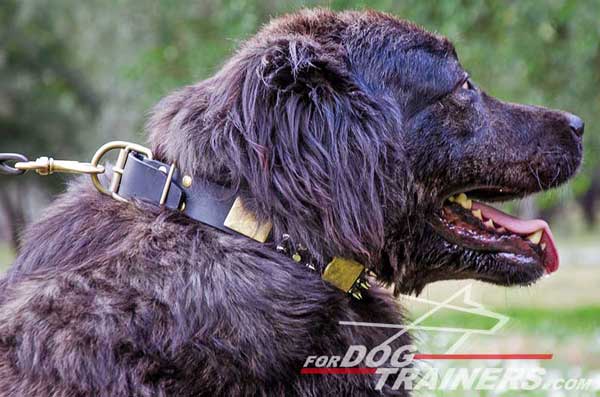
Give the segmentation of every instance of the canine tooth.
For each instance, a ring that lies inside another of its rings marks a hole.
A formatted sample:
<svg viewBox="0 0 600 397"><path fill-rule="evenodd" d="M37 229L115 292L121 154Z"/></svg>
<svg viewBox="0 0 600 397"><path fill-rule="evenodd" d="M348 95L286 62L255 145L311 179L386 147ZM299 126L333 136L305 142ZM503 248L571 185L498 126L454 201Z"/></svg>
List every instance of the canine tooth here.
<svg viewBox="0 0 600 397"><path fill-rule="evenodd" d="M546 248L546 244L545 243L541 243L543 244L540 244L540 246L543 252Z"/></svg>
<svg viewBox="0 0 600 397"><path fill-rule="evenodd" d="M472 200L468 199L467 195L464 193L460 193L454 200L464 208L470 210L472 207Z"/></svg>
<svg viewBox="0 0 600 397"><path fill-rule="evenodd" d="M477 219L478 217L478 219L483 221L482 213L480 209L472 211L472 213Z"/></svg>
<svg viewBox="0 0 600 397"><path fill-rule="evenodd" d="M485 226L491 229L495 229L495 226L492 220L493 219L490 219L485 222L484 223Z"/></svg>
<svg viewBox="0 0 600 397"><path fill-rule="evenodd" d="M505 233L507 230L503 227L501 227L497 229L496 230L501 233Z"/></svg>
<svg viewBox="0 0 600 397"><path fill-rule="evenodd" d="M540 229L534 233L528 236L526 238L535 244L539 244L540 243L543 232L544 231Z"/></svg>

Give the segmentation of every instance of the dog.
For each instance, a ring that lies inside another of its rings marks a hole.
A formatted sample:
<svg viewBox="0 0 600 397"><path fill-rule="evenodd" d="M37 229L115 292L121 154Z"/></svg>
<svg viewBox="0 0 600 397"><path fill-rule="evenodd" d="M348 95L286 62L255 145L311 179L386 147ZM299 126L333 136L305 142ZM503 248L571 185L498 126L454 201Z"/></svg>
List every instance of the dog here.
<svg viewBox="0 0 600 397"><path fill-rule="evenodd" d="M209 181L238 191L245 207L261 223L269 222L273 238L285 235L315 258L310 270L269 244L227 233L160 206L140 200L124 203L99 193L88 180L77 180L25 234L22 252L0 284L0 396L235 396L410 395L410 391L385 385L378 391L376 375L300 375L300 371L308 355L340 355L352 345L378 346L390 335L382 329L346 326L341 321L402 324L404 314L393 294L419 293L429 282L469 278L501 285L529 285L558 267L558 254L546 222L518 220L482 203L512 200L561 185L576 173L582 158L583 121L571 113L539 107L505 103L486 94L464 70L450 41L408 22L379 12L339 12L307 10L275 19L245 43L213 77L170 94L157 105L148 123L149 144L156 159L176 166L197 181ZM372 271L371 286L358 300L321 278L329 257L346 257ZM397 339L398 345L411 344L408 334Z"/></svg>

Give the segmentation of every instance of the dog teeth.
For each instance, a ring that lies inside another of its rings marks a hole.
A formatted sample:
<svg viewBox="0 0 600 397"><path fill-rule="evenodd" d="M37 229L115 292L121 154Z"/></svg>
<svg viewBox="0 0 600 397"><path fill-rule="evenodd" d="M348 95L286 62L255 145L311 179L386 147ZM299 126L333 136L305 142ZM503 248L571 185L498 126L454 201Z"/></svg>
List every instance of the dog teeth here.
<svg viewBox="0 0 600 397"><path fill-rule="evenodd" d="M468 199L467 195L464 193L460 193L459 195L455 197L455 202L456 202L462 206L464 208L470 210L472 207L472 200Z"/></svg>
<svg viewBox="0 0 600 397"><path fill-rule="evenodd" d="M541 243L543 244L540 244L540 246L543 252L546 248L546 244L545 243Z"/></svg>
<svg viewBox="0 0 600 397"><path fill-rule="evenodd" d="M472 211L473 216L474 216L480 220L484 221L483 220L482 213L480 209Z"/></svg>
<svg viewBox="0 0 600 397"><path fill-rule="evenodd" d="M501 227L496 230L501 233L505 233L507 230L503 227Z"/></svg>
<svg viewBox="0 0 600 397"><path fill-rule="evenodd" d="M544 231L540 229L534 233L528 236L527 237L528 240L535 244L539 244L541 240L543 232Z"/></svg>
<svg viewBox="0 0 600 397"><path fill-rule="evenodd" d="M493 219L490 219L485 222L484 223L485 226L490 229L495 229L495 226L492 220Z"/></svg>

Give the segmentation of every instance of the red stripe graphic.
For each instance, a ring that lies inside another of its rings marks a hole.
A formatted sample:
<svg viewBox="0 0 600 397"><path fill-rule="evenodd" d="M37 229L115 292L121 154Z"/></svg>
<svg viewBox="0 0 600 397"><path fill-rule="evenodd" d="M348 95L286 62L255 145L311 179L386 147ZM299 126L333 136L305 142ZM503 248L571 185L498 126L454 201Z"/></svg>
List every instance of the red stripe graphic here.
<svg viewBox="0 0 600 397"><path fill-rule="evenodd" d="M351 368L322 368L306 367L301 369L301 374L362 374L360 375L369 374L374 374L378 368L357 367Z"/></svg>
<svg viewBox="0 0 600 397"><path fill-rule="evenodd" d="M415 354L413 359L432 360L549 360L553 359L553 354ZM329 367L316 368L318 367L303 367L300 372L305 375L312 374L353 374L364 375L376 373L377 368L363 367L341 368Z"/></svg>
<svg viewBox="0 0 600 397"><path fill-rule="evenodd" d="M553 354L415 354L414 359L435 360L550 360L553 358Z"/></svg>
<svg viewBox="0 0 600 397"><path fill-rule="evenodd" d="M415 360L552 360L554 354L415 354ZM348 368L325 368L305 367L300 370L301 375L370 375L377 372L377 368L360 367Z"/></svg>

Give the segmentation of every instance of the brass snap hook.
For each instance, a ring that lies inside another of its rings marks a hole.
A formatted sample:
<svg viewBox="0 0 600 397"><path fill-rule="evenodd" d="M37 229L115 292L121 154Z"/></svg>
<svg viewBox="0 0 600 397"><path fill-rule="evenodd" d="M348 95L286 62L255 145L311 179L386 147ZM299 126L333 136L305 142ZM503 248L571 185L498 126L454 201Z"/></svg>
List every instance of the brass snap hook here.
<svg viewBox="0 0 600 397"><path fill-rule="evenodd" d="M28 171L32 170L40 175L44 176L56 173L89 174L96 189L100 192L110 196L120 201L128 201L117 194L119 189L125 166L130 152L135 152L145 156L152 161L153 155L150 149L134 143L123 141L112 141L100 147L93 157L91 163L84 163L76 161L55 160L49 157L41 157L34 161L29 161L26 156L20 154L8 153L0 153L0 174L11 175L20 175ZM105 173L105 167L99 164L103 157L109 152L116 149L120 150L116 163L112 169L112 177L108 189L100 183L99 174ZM168 185L166 185L162 195L161 203L165 202L168 192ZM173 177L174 165L169 173L169 179ZM8 162L15 162L14 166L9 165Z"/></svg>
<svg viewBox="0 0 600 397"><path fill-rule="evenodd" d="M96 175L103 173L105 171L103 166L95 166L89 163L83 163L76 161L54 160L53 158L45 157L41 157L34 161L29 161L19 162L15 164L15 168L23 172L32 170L40 175L45 176L55 173L63 173L86 174Z"/></svg>

